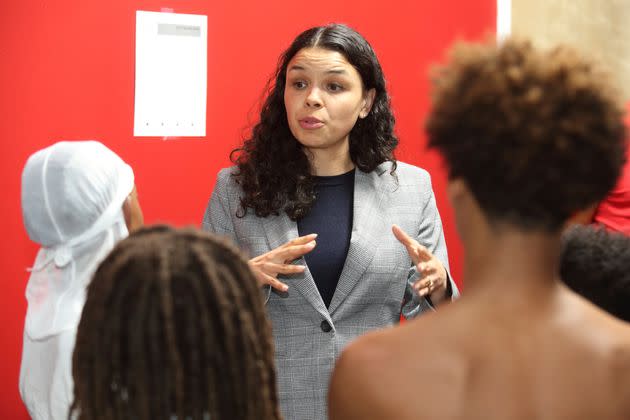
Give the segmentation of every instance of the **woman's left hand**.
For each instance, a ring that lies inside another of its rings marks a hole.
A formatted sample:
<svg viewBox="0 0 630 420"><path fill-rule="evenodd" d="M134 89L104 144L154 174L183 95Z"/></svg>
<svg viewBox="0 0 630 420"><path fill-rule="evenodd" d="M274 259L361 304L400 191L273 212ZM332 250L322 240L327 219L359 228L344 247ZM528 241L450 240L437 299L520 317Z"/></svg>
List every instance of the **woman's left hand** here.
<svg viewBox="0 0 630 420"><path fill-rule="evenodd" d="M403 244L421 276L413 287L420 297L430 295L435 304L445 298L447 287L447 277L446 270L441 262L425 247L408 235L397 225L393 225L392 230L397 240Z"/></svg>

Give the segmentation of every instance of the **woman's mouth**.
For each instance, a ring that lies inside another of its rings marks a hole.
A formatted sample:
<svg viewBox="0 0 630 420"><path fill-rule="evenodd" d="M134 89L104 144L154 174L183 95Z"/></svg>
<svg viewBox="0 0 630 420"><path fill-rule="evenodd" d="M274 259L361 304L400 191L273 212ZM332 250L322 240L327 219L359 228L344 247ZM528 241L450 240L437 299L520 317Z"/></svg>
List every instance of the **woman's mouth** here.
<svg viewBox="0 0 630 420"><path fill-rule="evenodd" d="M324 125L324 123L316 118L312 117L309 117L305 118L299 119L299 123L302 128L308 130L318 129Z"/></svg>

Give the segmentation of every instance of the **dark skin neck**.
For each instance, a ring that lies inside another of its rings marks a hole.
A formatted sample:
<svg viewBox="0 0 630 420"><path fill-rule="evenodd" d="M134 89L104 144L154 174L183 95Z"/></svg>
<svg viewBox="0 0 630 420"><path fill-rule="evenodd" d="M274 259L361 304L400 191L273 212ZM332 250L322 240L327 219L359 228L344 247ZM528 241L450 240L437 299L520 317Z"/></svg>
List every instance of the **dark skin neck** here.
<svg viewBox="0 0 630 420"><path fill-rule="evenodd" d="M512 307L519 302L531 308L533 296L550 296L550 290L558 288L559 259L561 247L561 229L551 232L540 229L529 229L490 217L482 209L463 181L454 180L449 185L449 197L455 210L458 230L465 250L464 267L464 281L466 293L470 298L479 297ZM505 293L507 287L510 291L509 295Z"/></svg>
<svg viewBox="0 0 630 420"><path fill-rule="evenodd" d="M466 294L472 298L476 296L493 299L511 306L519 303L531 307L532 303L531 296L549 296L549 291L557 287L559 253L560 255L560 233L525 232L516 229L500 228L499 229L472 236L477 239L465 244L466 253L464 265L464 279L466 287ZM505 287L510 287L511 293L505 294Z"/></svg>

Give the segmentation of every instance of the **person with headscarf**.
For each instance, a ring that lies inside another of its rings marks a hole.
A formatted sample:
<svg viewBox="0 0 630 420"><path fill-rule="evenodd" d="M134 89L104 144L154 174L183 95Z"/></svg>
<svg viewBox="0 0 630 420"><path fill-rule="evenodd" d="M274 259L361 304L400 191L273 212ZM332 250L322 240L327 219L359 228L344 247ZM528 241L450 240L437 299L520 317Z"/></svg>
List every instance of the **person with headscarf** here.
<svg viewBox="0 0 630 420"><path fill-rule="evenodd" d="M86 289L97 266L108 254L116 243L143 224L142 211L138 202L132 169L118 156L98 141L63 141L38 151L28 158L22 174L21 204L24 224L30 239L41 245L32 268L26 289L28 305L24 329L24 339L19 384L20 394L32 418L37 420L66 419L73 399L72 356L77 328L85 301Z"/></svg>

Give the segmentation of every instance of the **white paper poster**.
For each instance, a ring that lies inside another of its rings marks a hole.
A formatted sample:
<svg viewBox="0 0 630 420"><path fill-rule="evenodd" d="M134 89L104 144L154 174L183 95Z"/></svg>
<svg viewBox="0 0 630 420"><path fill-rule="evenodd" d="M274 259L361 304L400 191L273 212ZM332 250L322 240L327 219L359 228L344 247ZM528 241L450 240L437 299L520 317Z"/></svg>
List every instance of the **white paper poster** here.
<svg viewBox="0 0 630 420"><path fill-rule="evenodd" d="M497 24L496 22L497 29L496 31L497 35L497 39L500 41L504 39L511 34L511 12L512 0L497 0Z"/></svg>
<svg viewBox="0 0 630 420"><path fill-rule="evenodd" d="M136 11L136 57L135 80L134 136L157 136L161 137L206 136L207 62L207 16L184 14Z"/></svg>

